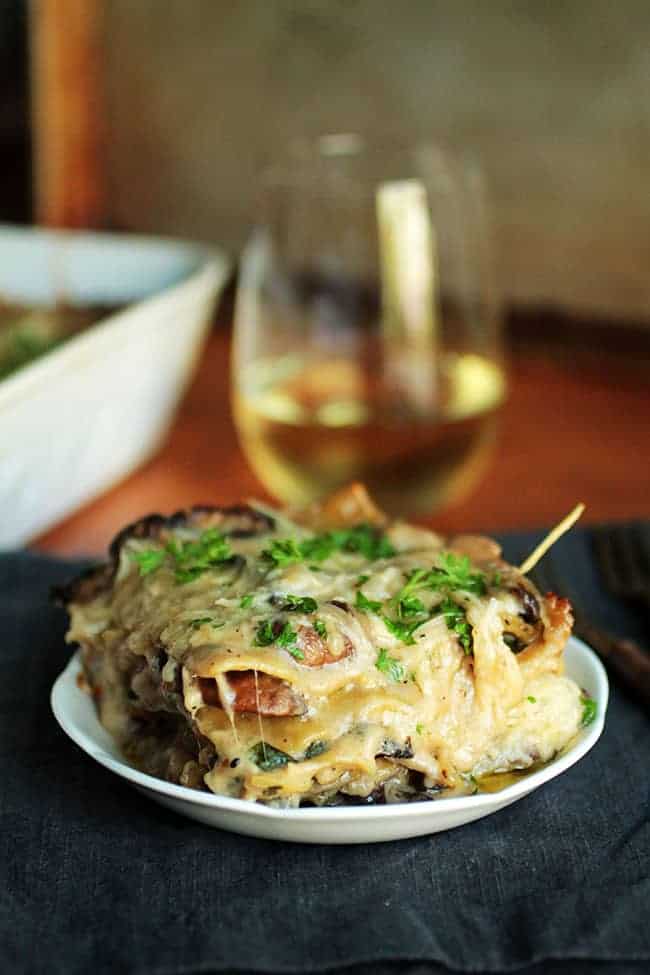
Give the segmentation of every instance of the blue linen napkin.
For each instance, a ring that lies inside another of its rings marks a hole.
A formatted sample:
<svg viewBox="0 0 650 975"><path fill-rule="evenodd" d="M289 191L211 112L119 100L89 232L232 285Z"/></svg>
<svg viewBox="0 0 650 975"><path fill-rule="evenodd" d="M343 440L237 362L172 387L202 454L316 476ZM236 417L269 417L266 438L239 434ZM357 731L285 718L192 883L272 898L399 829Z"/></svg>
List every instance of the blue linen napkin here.
<svg viewBox="0 0 650 975"><path fill-rule="evenodd" d="M447 833L381 845L336 847L273 843L209 829L158 807L83 754L58 728L47 704L51 685L67 660L64 614L48 605L48 586L67 580L80 565L22 552L0 555L0 619L3 668L0 687L0 971L9 973L167 975L202 973L347 973L361 975L524 972L528 975L635 975L650 971L650 853L649 794L650 742L647 719L641 709L614 686L605 733L596 747L577 765L530 796L492 816ZM552 556L578 590L594 621L650 645L648 622L603 592L593 565L588 531L574 531L557 545ZM534 545L534 535L505 537L505 554L516 561Z"/></svg>

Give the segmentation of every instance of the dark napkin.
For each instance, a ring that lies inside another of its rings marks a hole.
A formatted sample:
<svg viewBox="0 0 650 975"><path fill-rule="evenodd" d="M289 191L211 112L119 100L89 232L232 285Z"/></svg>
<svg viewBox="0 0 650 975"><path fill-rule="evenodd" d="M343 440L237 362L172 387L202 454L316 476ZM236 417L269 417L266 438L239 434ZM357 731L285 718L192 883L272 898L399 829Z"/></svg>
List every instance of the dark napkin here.
<svg viewBox="0 0 650 975"><path fill-rule="evenodd" d="M201 826L160 808L83 754L56 725L48 703L50 687L70 655L63 642L65 614L47 605L48 586L68 578L77 565L24 553L0 555L0 624L3 667L0 682L0 810L3 827L0 840L0 971L9 973L174 975L215 972L297 973L346 972L369 975L520 971L564 975L596 972L624 975L650 970L650 830L648 825L650 749L647 720L641 709L614 687L604 736L591 753L568 772L525 799L488 818L447 833L366 847L302 846L246 838ZM597 584L587 533L575 531L557 545L553 557L577 586L596 620L650 643L650 636L631 612L611 602ZM509 538L505 554L519 558L535 538Z"/></svg>

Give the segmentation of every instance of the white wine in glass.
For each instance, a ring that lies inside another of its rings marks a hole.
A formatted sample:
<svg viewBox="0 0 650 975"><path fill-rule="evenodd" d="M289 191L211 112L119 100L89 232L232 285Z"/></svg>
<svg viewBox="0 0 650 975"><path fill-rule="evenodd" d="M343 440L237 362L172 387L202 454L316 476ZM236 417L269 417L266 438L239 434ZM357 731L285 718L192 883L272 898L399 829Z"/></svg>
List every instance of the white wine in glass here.
<svg viewBox="0 0 650 975"><path fill-rule="evenodd" d="M298 153L284 170L276 171L267 192L268 208L264 225L254 234L243 257L236 311L232 372L234 415L245 454L264 486L284 503L303 505L354 479L363 481L380 505L392 513L430 514L467 493L476 483L488 462L506 386L500 354L497 314L487 278L487 250L480 188L475 173L435 148L408 153L369 152L357 136L328 137Z"/></svg>

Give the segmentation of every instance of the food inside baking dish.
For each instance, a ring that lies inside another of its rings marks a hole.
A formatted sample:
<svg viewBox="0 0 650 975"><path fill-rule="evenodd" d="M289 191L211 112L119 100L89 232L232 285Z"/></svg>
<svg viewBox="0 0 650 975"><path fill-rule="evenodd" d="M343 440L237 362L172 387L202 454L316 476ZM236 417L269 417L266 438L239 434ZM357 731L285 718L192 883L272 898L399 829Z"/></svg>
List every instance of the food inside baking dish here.
<svg viewBox="0 0 650 975"><path fill-rule="evenodd" d="M118 310L120 306L75 306L62 303L52 306L26 306L5 302L0 297L0 381L13 374L18 370L56 348L68 339L86 329L99 320Z"/></svg>
<svg viewBox="0 0 650 975"><path fill-rule="evenodd" d="M279 806L407 801L468 793L550 760L570 744L593 709L577 685L563 674L563 649L573 626L569 601L551 593L543 597L521 571L502 560L498 543L484 536L461 535L446 539L426 529L384 518L357 484L307 512L292 517L254 505L222 509L198 507L165 518L154 514L124 529L111 544L110 562L83 575L58 594L71 616L67 640L80 645L85 677L104 725L118 741L129 761L141 770L190 787Z"/></svg>

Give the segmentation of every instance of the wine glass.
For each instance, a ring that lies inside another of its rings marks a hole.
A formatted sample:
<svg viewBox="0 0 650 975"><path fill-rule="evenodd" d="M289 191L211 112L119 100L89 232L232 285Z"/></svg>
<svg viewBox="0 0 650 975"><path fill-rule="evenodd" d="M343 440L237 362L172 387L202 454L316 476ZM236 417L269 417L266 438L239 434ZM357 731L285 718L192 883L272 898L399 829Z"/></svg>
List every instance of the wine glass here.
<svg viewBox="0 0 650 975"><path fill-rule="evenodd" d="M259 479L274 496L291 505L306 504L355 479L364 482L377 502L392 514L429 514L467 494L484 471L494 441L497 416L506 388L500 345L499 320L490 275L481 171L434 145L406 149L368 146L359 135L328 135L293 147L286 160L265 176L263 217L243 253L236 304L232 367L233 413L244 452Z"/></svg>

